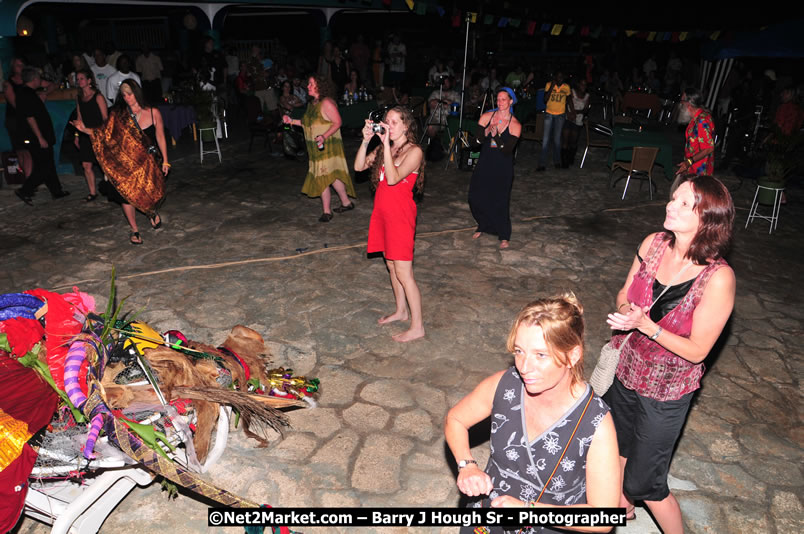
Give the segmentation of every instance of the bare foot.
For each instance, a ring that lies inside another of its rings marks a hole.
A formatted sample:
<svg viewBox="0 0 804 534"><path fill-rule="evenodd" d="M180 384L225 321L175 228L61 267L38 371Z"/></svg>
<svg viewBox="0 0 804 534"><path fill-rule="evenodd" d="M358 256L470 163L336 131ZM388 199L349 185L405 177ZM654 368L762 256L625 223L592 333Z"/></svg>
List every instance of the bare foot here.
<svg viewBox="0 0 804 534"><path fill-rule="evenodd" d="M408 320L409 316L407 312L402 313L398 312L394 312L396 313L389 315L380 317L377 322L382 325L382 324L386 324L397 321L404 321Z"/></svg>
<svg viewBox="0 0 804 534"><path fill-rule="evenodd" d="M509 241L507 240L501 240L499 248L502 249L507 249L509 246Z"/></svg>
<svg viewBox="0 0 804 534"><path fill-rule="evenodd" d="M402 333L391 336L395 341L400 342L406 342L425 337L425 332L423 328L418 329L410 329Z"/></svg>
<svg viewBox="0 0 804 534"><path fill-rule="evenodd" d="M477 239L483 234L480 232L476 232L472 235L472 239Z"/></svg>

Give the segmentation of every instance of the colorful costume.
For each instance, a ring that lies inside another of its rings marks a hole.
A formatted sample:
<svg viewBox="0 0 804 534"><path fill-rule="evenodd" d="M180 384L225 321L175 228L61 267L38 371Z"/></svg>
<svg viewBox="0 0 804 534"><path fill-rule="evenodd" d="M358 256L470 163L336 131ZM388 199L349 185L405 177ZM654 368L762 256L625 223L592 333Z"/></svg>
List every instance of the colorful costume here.
<svg viewBox="0 0 804 534"><path fill-rule="evenodd" d="M489 496L470 505L476 508L489 507L489 501L501 495L508 495L527 503L537 499L571 437L572 441L566 451L539 502L548 505L571 505L587 503L586 470L587 455L598 426L609 411L608 406L587 386L583 395L557 420L539 436L528 436L525 424L525 399L527 392L516 368L512 366L502 376L495 392L491 414L490 458L485 470L491 479L493 488ZM489 533L519 533L519 528L506 529L491 526ZM543 527L523 531L536 533L566 532ZM466 534L475 532L473 527L462 527L461 533ZM573 437L573 432L580 417L581 421Z"/></svg>
<svg viewBox="0 0 804 534"><path fill-rule="evenodd" d="M374 208L370 220L367 249L367 253L383 252L387 260L413 261L417 208L413 198L413 190L419 173L414 171L391 187L385 178L385 169L383 165L380 172L379 182L375 196Z"/></svg>
<svg viewBox="0 0 804 534"><path fill-rule="evenodd" d="M348 196L356 198L356 193L354 189L345 156L341 134L339 129L325 140L323 150L318 149L315 139L317 135L322 135L332 126L332 122L324 118L321 112L322 100L317 103L309 103L304 115L301 120L304 130L309 158L309 169L301 192L310 197L320 197L325 190L337 180L344 182Z"/></svg>
<svg viewBox="0 0 804 534"><path fill-rule="evenodd" d="M685 150L685 158L691 158L705 149L714 148L714 142L715 128L711 115L702 109L699 109L687 127L685 134L686 139ZM688 172L698 175L713 175L714 171L714 153L710 153L707 157L695 162Z"/></svg>
<svg viewBox="0 0 804 534"><path fill-rule="evenodd" d="M151 138L140 130L131 114L125 109L115 109L109 116L108 122L92 131L92 144L97 160L112 184L125 201L150 217L155 214L155 209L165 194L165 185L164 174L152 155L148 151L148 147L154 146L155 135Z"/></svg>

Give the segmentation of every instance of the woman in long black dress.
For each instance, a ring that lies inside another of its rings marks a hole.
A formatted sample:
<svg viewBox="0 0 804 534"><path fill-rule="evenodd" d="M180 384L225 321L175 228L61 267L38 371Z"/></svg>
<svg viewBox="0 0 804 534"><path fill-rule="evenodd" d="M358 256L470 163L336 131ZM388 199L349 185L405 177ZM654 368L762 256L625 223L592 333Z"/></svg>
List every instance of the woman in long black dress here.
<svg viewBox="0 0 804 534"><path fill-rule="evenodd" d="M511 232L511 226L509 209L511 188L513 180L513 151L521 133L521 123L514 117L513 106L516 102L516 97L512 89L504 87L497 91L497 108L484 113L479 120L477 138L482 142L481 155L472 177L469 192L469 202L472 214L478 225L472 237L477 240L483 233L498 235L501 250L508 248Z"/></svg>
<svg viewBox="0 0 804 534"><path fill-rule="evenodd" d="M76 80L79 90L77 97L77 118L88 128L96 128L101 126L106 120L108 116L108 110L105 97L95 88L94 79L90 69L81 69L76 74ZM90 135L80 132L76 134L75 143L78 150L88 187L89 193L85 199L86 202L94 201L97 196L95 175L93 169L93 165L96 161Z"/></svg>

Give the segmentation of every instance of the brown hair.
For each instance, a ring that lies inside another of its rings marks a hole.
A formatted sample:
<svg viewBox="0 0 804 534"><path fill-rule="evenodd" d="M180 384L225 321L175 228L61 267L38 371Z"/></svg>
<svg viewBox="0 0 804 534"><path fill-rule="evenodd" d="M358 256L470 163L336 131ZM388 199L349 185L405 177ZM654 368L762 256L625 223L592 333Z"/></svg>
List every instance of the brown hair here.
<svg viewBox="0 0 804 534"><path fill-rule="evenodd" d="M698 230L693 238L686 256L697 265L706 265L711 260L715 260L724 256L728 251L731 244L735 211L731 195L725 185L713 176L689 174L680 179L674 189L686 182L690 183L695 199L693 209L698 215L700 219ZM665 232L665 240L669 240L669 247L673 247L675 243L675 235L670 232Z"/></svg>
<svg viewBox="0 0 804 534"><path fill-rule="evenodd" d="M319 101L328 98L334 99L336 96L336 88L332 80L319 74L315 74L310 76L315 82L317 90L319 94Z"/></svg>
<svg viewBox="0 0 804 534"><path fill-rule="evenodd" d="M386 113L393 111L399 114L402 121L406 128L406 136L407 143L413 147L418 147L417 137L417 130L418 126L413 114L407 107L401 106L395 106L387 111ZM375 156L371 171L371 180L372 188L376 189L379 183L379 179L380 171L384 162L384 148L381 143L375 150ZM414 189L420 196L423 192L424 186L424 176L425 160L422 156Z"/></svg>
<svg viewBox="0 0 804 534"><path fill-rule="evenodd" d="M581 348L581 355L576 364L571 367L571 387L583 381L583 341L584 331L583 308L576 296L571 291L558 296L536 300L529 303L519 312L513 323L507 339L506 349L513 354L515 347L515 341L517 330L521 325L530 326L538 326L542 328L546 344L555 363L560 366L571 366L570 353L576 346Z"/></svg>

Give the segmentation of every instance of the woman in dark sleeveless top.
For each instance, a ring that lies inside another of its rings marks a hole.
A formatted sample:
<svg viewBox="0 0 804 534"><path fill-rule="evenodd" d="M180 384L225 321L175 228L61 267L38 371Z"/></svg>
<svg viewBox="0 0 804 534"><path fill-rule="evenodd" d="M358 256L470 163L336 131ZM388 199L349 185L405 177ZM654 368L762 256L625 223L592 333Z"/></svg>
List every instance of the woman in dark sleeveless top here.
<svg viewBox="0 0 804 534"><path fill-rule="evenodd" d="M513 152L521 133L521 123L513 116L514 92L508 88L500 88L497 93L497 109L484 113L479 120L477 137L482 143L481 156L471 179L469 193L469 202L472 214L477 223L477 229L472 238L477 239L485 232L499 237L501 250L508 247L511 234L511 226L509 209L513 175Z"/></svg>
<svg viewBox="0 0 804 534"><path fill-rule="evenodd" d="M609 314L607 322L617 333L612 339L612 345L621 349L615 379L603 398L611 407L619 442L624 488L619 505L628 509L629 518L634 517L634 501L644 501L663 532L670 534L684 532L680 505L668 487L669 466L695 391L699 388L704 369L703 361L718 339L734 307L736 281L734 273L723 258L730 244L735 213L732 198L726 186L713 177L689 175L682 178L667 206L663 232L653 233L643 240L616 301L617 311Z"/></svg>
<svg viewBox="0 0 804 534"><path fill-rule="evenodd" d="M10 67L11 72L5 85L3 93L6 101L6 107L5 124L13 148L17 155L19 165L23 170L25 177L30 176L32 169L32 162L29 151L25 147L24 141L18 133L20 130L17 125L16 102L16 94L23 83L21 74L25 64L23 60L17 57L12 59Z"/></svg>
<svg viewBox="0 0 804 534"><path fill-rule="evenodd" d="M99 127L106 121L108 114L106 100L94 86L94 81L91 70L87 69L77 71L76 80L79 90L77 97L77 112L78 120L82 121L85 126L93 129ZM95 158L90 137L86 134L78 132L76 136L75 142L83 168L89 191L85 201L90 202L95 200L97 196L95 175L93 169Z"/></svg>
<svg viewBox="0 0 804 534"><path fill-rule="evenodd" d="M153 229L161 229L162 221L156 210L164 195L164 177L170 170L162 117L158 109L146 106L140 86L133 79L126 79L121 84L117 99L106 124L96 129L87 128L80 120L72 123L78 130L91 135L93 147L98 160L114 187L110 198L121 203L124 214L130 226L130 243L134 245L142 244L135 217L137 209L146 214ZM154 155L161 155L162 162L155 161ZM126 157L120 157L120 152L126 152Z"/></svg>
<svg viewBox="0 0 804 534"><path fill-rule="evenodd" d="M520 507L553 506L565 508L616 507L620 490L618 450L614 424L608 407L583 380L583 310L575 295L564 295L532 302L520 311L509 333L507 348L514 356L516 365L488 377L448 412L444 435L459 467L457 484L460 491L474 500L473 507ZM491 417L490 458L484 471L471 456L468 433L471 426ZM460 532L516 533L521 527L506 528L491 525L471 525ZM559 532L546 526L525 530L536 533ZM607 532L609 528L601 527L599 532Z"/></svg>

